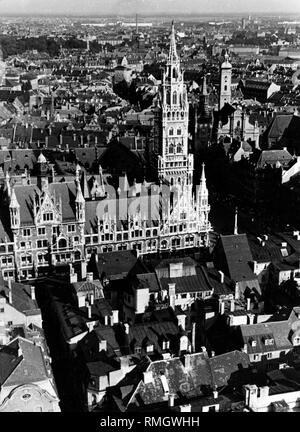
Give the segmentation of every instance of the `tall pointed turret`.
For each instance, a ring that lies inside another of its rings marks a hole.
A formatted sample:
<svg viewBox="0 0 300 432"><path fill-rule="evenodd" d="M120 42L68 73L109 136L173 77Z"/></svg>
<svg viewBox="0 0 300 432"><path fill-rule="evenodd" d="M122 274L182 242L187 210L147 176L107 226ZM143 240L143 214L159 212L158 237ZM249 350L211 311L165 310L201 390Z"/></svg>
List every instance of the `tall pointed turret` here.
<svg viewBox="0 0 300 432"><path fill-rule="evenodd" d="M85 200L83 196L81 188L80 183L77 179L76 182L76 197L75 201L76 211L76 219L80 222L84 222L85 220Z"/></svg>
<svg viewBox="0 0 300 432"><path fill-rule="evenodd" d="M20 205L17 199L14 188L12 188L11 191L11 195L9 207L11 223L11 227L12 229L16 229L20 227Z"/></svg>
<svg viewBox="0 0 300 432"><path fill-rule="evenodd" d="M209 117L208 99L207 82L206 76L205 74L203 78L202 93L202 113L205 117Z"/></svg>
<svg viewBox="0 0 300 432"><path fill-rule="evenodd" d="M205 168L205 164L203 162L202 167L202 171L198 193L197 202L199 210L200 209L208 205L208 190L206 184Z"/></svg>
<svg viewBox="0 0 300 432"><path fill-rule="evenodd" d="M177 63L179 59L178 58L176 46L176 37L175 32L174 21L172 21L171 33L170 38L169 59L169 63Z"/></svg>

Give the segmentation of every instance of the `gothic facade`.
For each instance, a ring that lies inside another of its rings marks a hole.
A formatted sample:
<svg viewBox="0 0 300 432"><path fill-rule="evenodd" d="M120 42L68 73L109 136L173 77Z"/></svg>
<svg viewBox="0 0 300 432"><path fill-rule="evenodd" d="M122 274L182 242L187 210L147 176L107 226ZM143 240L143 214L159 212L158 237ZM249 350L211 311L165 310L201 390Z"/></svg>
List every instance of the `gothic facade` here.
<svg viewBox="0 0 300 432"><path fill-rule="evenodd" d="M204 165L200 182L195 191L193 184L194 158L188 151L188 116L189 110L186 88L176 49L175 32L173 25L172 30L169 56L161 87L158 120L161 127L161 142L158 159L159 184L135 182L130 188L126 176L120 179L118 190L104 182L101 166L99 170L99 175L88 178L84 169L77 166L75 178L55 178L53 174L49 176L45 157L41 153L38 159L38 174L36 179L29 177L26 185L12 185L8 175L2 199L7 217L2 217L0 231L0 259L3 278L29 279L37 276L43 268L60 263L69 263L88 259L93 252L105 252L134 249L141 255L155 254L160 252L205 247L209 246L209 234L211 227L208 217L210 209L206 184Z"/></svg>

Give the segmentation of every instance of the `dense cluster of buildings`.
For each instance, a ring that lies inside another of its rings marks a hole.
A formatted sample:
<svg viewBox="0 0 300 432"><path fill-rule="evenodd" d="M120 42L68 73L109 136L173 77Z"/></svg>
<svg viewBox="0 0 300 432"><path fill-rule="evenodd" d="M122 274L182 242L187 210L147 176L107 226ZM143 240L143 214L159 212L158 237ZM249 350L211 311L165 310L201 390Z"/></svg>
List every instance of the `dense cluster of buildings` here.
<svg viewBox="0 0 300 432"><path fill-rule="evenodd" d="M161 22L143 23L143 34L138 23L78 22L72 27L85 47L67 47L69 20L61 20L52 37L62 45L57 57L39 51L7 56L0 53L0 411L130 412L289 411L299 409L300 381L299 363L300 329L300 243L298 210L300 173L298 53L300 30L286 24L274 32L274 21L250 19L237 23L184 23L178 31L173 23L170 36ZM22 38L42 37L44 29L33 25L29 35L19 23ZM13 37L16 25L9 21L1 26L3 34Z"/></svg>

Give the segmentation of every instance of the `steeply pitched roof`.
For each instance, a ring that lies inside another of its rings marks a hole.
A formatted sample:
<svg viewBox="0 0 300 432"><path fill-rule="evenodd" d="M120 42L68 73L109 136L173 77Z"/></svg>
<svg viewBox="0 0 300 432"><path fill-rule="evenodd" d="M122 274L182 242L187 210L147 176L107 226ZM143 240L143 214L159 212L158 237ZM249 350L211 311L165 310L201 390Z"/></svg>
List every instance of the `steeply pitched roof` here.
<svg viewBox="0 0 300 432"><path fill-rule="evenodd" d="M0 350L0 384L8 386L25 384L44 380L50 378L46 368L42 352L40 347L25 339L18 337Z"/></svg>
<svg viewBox="0 0 300 432"><path fill-rule="evenodd" d="M252 270L249 264L253 259L250 248L248 242L246 234L240 234L238 235L231 235L225 236L221 235L220 240L222 244L227 264L230 277L236 282L252 280L257 279Z"/></svg>
<svg viewBox="0 0 300 432"><path fill-rule="evenodd" d="M12 304L13 307L20 312L26 315L32 315L41 313L36 300L32 300L31 295L31 287L25 284L12 282L11 284ZM8 299L8 293L9 289L7 285L4 287L0 287L0 296L3 295Z"/></svg>

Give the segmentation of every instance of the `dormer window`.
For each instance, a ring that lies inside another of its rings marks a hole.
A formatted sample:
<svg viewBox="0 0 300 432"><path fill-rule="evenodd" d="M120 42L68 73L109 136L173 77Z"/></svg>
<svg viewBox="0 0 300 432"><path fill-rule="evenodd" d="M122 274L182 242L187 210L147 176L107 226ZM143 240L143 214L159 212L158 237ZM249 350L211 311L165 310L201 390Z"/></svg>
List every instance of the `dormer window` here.
<svg viewBox="0 0 300 432"><path fill-rule="evenodd" d="M256 340L252 340L251 342L251 346L254 347L258 346L257 345L257 341Z"/></svg>
<svg viewBox="0 0 300 432"><path fill-rule="evenodd" d="M147 344L146 351L148 353L152 353L154 350L154 345L153 344L149 344L148 346Z"/></svg>
<svg viewBox="0 0 300 432"><path fill-rule="evenodd" d="M170 345L170 341L166 340L164 342L163 340L162 346L163 350L165 350L169 349Z"/></svg>
<svg viewBox="0 0 300 432"><path fill-rule="evenodd" d="M138 346L136 347L135 348L135 354L141 354L142 349L140 349L142 348Z"/></svg>

